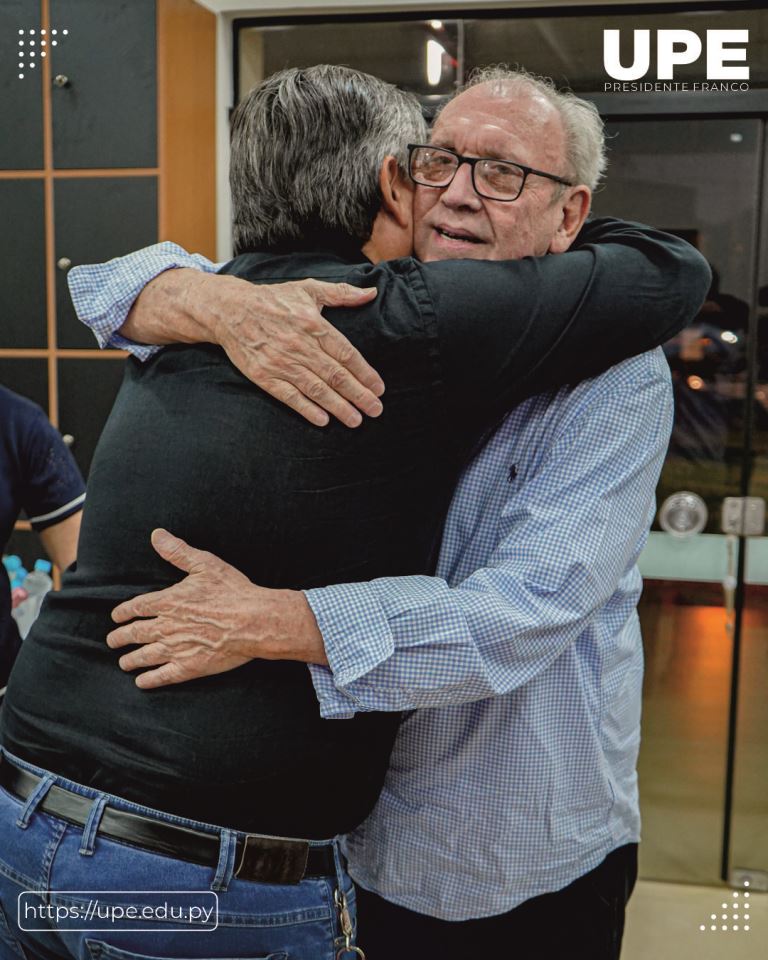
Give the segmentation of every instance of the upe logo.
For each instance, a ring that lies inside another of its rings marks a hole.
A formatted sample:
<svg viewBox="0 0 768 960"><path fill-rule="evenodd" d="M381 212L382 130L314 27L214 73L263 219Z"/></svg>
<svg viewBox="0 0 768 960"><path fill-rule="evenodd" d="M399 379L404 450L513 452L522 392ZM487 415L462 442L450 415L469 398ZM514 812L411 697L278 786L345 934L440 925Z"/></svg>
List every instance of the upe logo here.
<svg viewBox="0 0 768 960"><path fill-rule="evenodd" d="M749 35L748 29L719 30L707 30L705 44L697 33L683 29L661 29L656 31L656 81L674 81L675 67L696 63L705 49L706 71L707 80L729 82L710 84L695 83L687 84L675 84L674 89L747 89L751 70L746 64ZM637 81L647 76L651 61L651 31L646 29L633 30L633 51L631 64L623 65L620 53L620 31L615 29L604 30L604 66L608 75L617 81ZM606 89L619 88L619 84L606 84ZM642 89L652 89L654 85L641 84ZM746 65L740 66L732 65L741 61Z"/></svg>

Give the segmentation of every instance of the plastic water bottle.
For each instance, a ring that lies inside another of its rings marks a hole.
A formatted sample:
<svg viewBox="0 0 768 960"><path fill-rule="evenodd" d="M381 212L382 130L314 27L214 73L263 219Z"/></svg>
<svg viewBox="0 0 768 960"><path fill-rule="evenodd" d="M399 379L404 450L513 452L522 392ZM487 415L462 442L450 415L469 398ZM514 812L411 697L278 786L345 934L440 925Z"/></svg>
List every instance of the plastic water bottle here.
<svg viewBox="0 0 768 960"><path fill-rule="evenodd" d="M49 560L39 559L35 561L33 571L27 575L24 585L27 590L31 593L30 583L34 588L38 586L46 592L52 588L52 580L50 576L52 564Z"/></svg>
<svg viewBox="0 0 768 960"><path fill-rule="evenodd" d="M17 579L17 572L22 566L21 558L17 555L8 555L2 557L2 562L8 574L10 581L12 582Z"/></svg>
<svg viewBox="0 0 768 960"><path fill-rule="evenodd" d="M26 575L23 585L28 594L27 598L12 610L21 638L25 638L38 615L45 596L52 586L52 580L50 576L52 565L49 561L40 559L35 562L34 570Z"/></svg>

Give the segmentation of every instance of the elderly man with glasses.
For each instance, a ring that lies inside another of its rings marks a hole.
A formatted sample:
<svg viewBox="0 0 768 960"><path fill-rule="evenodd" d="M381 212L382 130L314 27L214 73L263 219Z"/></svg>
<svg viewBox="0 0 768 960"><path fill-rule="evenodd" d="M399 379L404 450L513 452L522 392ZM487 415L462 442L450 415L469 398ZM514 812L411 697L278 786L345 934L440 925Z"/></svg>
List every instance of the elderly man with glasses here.
<svg viewBox="0 0 768 960"><path fill-rule="evenodd" d="M301 489L276 486L241 563L253 584L232 565L160 531L153 540L160 556L189 574L179 584L120 603L103 657L118 649L123 671L142 669L135 682L161 718L178 697L226 738L255 736L243 715L209 717L204 684L268 661L309 662L321 727L300 716L319 743L340 738L334 766L340 803L370 781L387 729L376 713L405 711L380 796L368 818L349 832L344 847L361 902L361 935L370 958L463 957L497 952L500 942L526 958L617 958L625 904L635 878L638 825L636 774L642 655L635 607L641 584L635 562L645 539L672 419L669 375L659 351L643 354L579 384L556 389L551 347L578 362L574 335L585 314L609 313L589 347L594 374L611 343L633 337L654 318L669 312L670 335L698 306L709 280L700 257L649 230L625 226L646 268L607 255L611 242L570 253L603 167L601 125L592 107L526 75L484 74L440 113L429 144L411 148L415 248L424 265L395 261L422 276L405 300L382 282L372 312L394 318L404 309L472 319L468 337L434 341L430 367L408 370L391 350L404 342L397 326L377 362L388 382L382 414L376 377L343 339L306 310L306 302L334 296L326 287L255 288L242 281L171 271L159 275L136 302L121 335L145 342L215 340L274 396L321 424L318 402L351 426L360 419L352 404L376 416L357 431L310 431ZM300 723L292 743L311 777L278 794L241 790L228 797L249 825L309 821L330 799ZM118 263L72 281L77 300L90 303L96 324L116 330L124 320L115 305L132 299L103 285L126 267ZM315 165L287 164L299 207L305 191L295 180L312 173L312 190L345 201L331 175L339 151L307 144ZM260 182L241 197L233 165L237 235L257 207L270 223L280 216L280 198ZM253 455L264 458L265 478L291 455L299 420L291 428L253 435ZM401 184L379 180L384 213L375 236L392 239L406 225ZM29 743L34 706L12 699L2 734L11 753ZM445 483L456 487L433 577L429 520L443 515ZM303 556L327 565L314 576L335 585L296 590L284 570L298 571ZM238 541L247 541L259 495L238 482ZM507 374L548 388L503 416L515 393L497 386ZM143 278L167 267L200 263L163 248L152 252ZM487 338L507 325L516 350L528 350L525 371ZM335 497L343 516L313 527L306 507ZM332 240L308 223L305 237L285 237L272 254ZM200 796L178 794L174 813L193 817L215 785L200 784ZM128 444L138 456L158 425L149 422ZM256 783L260 756L242 759L243 784ZM452 472L455 445L474 456L460 477ZM505 272L519 272L518 299L503 299ZM339 450L335 479L323 467L323 443ZM558 316L559 327L539 361L536 344ZM173 349L153 361L155 378L175 362ZM237 551L212 535L207 540L238 566ZM182 509L177 532L205 529ZM319 275L361 283L367 276L337 270ZM373 466L361 487L349 479L361 462ZM298 276L278 265L252 279ZM31 759L46 757L45 739L38 728ZM592 251L586 271L571 275L585 249ZM159 790L152 777L131 798ZM490 399L484 431L476 411ZM291 705L271 696L279 716ZM288 319L299 303L300 331ZM250 707L269 692L255 686ZM365 355L366 336L350 335ZM189 782L202 766L177 774ZM221 420L222 440L236 426ZM337 236L337 256L351 252ZM359 734L367 717L372 739ZM410 489L418 473L429 482ZM265 338L264 327L286 329Z"/></svg>
<svg viewBox="0 0 768 960"><path fill-rule="evenodd" d="M466 163L471 167L473 188L480 197L503 202L511 202L518 199L523 190L527 176L532 175L546 178L564 186L575 186L572 181L510 161L488 158L462 156L451 150L431 145L409 144L409 174L418 185L443 189L450 186L461 165Z"/></svg>

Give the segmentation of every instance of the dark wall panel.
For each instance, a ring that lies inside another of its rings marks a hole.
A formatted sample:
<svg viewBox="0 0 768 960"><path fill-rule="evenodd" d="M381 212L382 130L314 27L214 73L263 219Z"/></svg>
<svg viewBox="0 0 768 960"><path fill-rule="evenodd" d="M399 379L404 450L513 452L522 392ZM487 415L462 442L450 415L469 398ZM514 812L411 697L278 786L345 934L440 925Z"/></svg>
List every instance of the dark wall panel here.
<svg viewBox="0 0 768 960"><path fill-rule="evenodd" d="M62 434L71 434L74 438L71 450L84 476L87 474L96 445L113 403L123 377L125 361L121 359L103 359L99 360L79 359L59 360L58 368L59 378L59 423Z"/></svg>
<svg viewBox="0 0 768 960"><path fill-rule="evenodd" d="M0 209L5 227L0 233L0 259L3 281L0 285L0 348L46 348L44 197L44 186L42 180L0 180ZM5 139L0 134L0 144Z"/></svg>
<svg viewBox="0 0 768 960"><path fill-rule="evenodd" d="M40 62L40 0L1 0L0 5L0 169L40 169L43 165L42 109L42 84Z"/></svg>
<svg viewBox="0 0 768 960"><path fill-rule="evenodd" d="M55 186L56 260L67 257L73 265L101 262L153 243L157 240L157 183L154 177L71 179L57 181ZM67 287L66 272L56 269L58 345L64 348L96 348L96 342L88 330L77 320Z"/></svg>
<svg viewBox="0 0 768 960"><path fill-rule="evenodd" d="M67 76L69 85L52 87L53 113L54 165L58 168L153 167L157 161L156 101L156 29L154 0L111 0L107 3L90 0L51 0L51 27L57 29L56 46L52 48L52 76Z"/></svg>
<svg viewBox="0 0 768 960"><path fill-rule="evenodd" d="M37 403L48 414L48 382L47 361L43 359L33 359L0 357L0 385L5 387Z"/></svg>

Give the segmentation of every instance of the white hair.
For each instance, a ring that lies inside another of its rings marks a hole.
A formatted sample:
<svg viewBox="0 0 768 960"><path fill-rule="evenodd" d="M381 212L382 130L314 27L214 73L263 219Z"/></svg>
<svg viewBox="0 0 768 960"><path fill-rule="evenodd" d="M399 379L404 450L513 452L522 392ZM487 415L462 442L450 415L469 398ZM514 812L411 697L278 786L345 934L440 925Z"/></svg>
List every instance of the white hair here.
<svg viewBox="0 0 768 960"><path fill-rule="evenodd" d="M521 68L498 64L476 69L470 75L466 84L458 90L457 94L480 84L489 84L491 95L502 98L522 92L532 92L544 99L559 112L566 139L565 159L570 169L567 174L578 183L587 185L594 191L603 176L607 165L603 123L596 106L568 91L559 91L551 79L532 74Z"/></svg>

